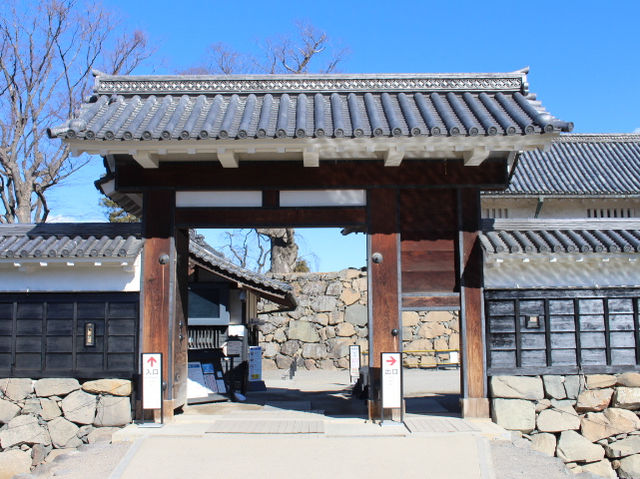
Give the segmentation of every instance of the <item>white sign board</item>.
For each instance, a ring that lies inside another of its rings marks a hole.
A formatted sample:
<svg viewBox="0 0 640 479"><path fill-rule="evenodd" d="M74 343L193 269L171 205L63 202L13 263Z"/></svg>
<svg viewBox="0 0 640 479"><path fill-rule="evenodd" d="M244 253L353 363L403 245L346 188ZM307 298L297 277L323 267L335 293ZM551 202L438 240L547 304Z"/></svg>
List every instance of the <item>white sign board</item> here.
<svg viewBox="0 0 640 479"><path fill-rule="evenodd" d="M249 381L262 381L262 348L259 346L249 346Z"/></svg>
<svg viewBox="0 0 640 479"><path fill-rule="evenodd" d="M349 364L350 378L352 383L356 382L360 374L361 360L360 345L350 345L349 350Z"/></svg>
<svg viewBox="0 0 640 479"><path fill-rule="evenodd" d="M402 408L402 360L401 353L381 353L382 387L382 408Z"/></svg>
<svg viewBox="0 0 640 479"><path fill-rule="evenodd" d="M162 353L142 353L142 360L143 382L143 409L160 409L162 405Z"/></svg>

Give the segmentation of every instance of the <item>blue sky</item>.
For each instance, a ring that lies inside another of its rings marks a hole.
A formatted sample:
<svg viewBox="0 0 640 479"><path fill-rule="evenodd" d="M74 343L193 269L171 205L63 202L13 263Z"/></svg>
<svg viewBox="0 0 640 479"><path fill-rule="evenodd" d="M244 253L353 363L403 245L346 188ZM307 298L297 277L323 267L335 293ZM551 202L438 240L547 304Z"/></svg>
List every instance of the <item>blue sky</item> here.
<svg viewBox="0 0 640 479"><path fill-rule="evenodd" d="M239 51L256 52L263 39L292 32L297 20L308 21L326 32L336 44L351 50L339 68L344 73L444 72L505 72L530 66L529 86L551 113L563 120L575 122L575 132L611 132L630 133L640 128L640 96L637 92L640 74L640 36L637 25L640 14L640 1L566 1L562 2L470 1L440 2L426 1L383 2L378 0L342 2L329 1L229 2L194 0L171 1L163 0L103 0L104 7L116 9L124 19L125 26L146 31L158 49L155 60L137 73L174 73L198 64L204 58L207 45L223 41ZM97 205L99 197L92 184L102 171L101 158L95 158L90 166L70 178L50 196L53 218L82 221L104 220L104 215ZM364 235L344 239L335 231L301 230L303 254L316 254L311 264L324 271L364 265Z"/></svg>

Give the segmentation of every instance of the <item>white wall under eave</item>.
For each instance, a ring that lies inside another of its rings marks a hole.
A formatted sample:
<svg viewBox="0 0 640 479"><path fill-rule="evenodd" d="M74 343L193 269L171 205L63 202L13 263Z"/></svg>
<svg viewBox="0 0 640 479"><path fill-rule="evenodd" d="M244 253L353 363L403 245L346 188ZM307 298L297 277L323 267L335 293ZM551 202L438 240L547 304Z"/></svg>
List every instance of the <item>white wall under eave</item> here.
<svg viewBox="0 0 640 479"><path fill-rule="evenodd" d="M15 266L13 262L0 262L0 292L139 292L141 281L141 260L139 256L132 265L122 266L118 263L114 264L104 263L97 267L93 262L85 263L76 261L72 267L65 262L48 262L44 267L37 262L19 262L20 266Z"/></svg>
<svg viewBox="0 0 640 479"><path fill-rule="evenodd" d="M606 218L635 217L640 216L640 200L636 198L545 198L538 215L538 219L556 219L602 217ZM537 198L521 198L508 196L489 198L485 196L481 202L482 218L507 218L511 219L526 218L534 218L538 203Z"/></svg>
<svg viewBox="0 0 640 479"><path fill-rule="evenodd" d="M488 289L508 289L563 288L640 287L640 254L619 254L548 254L523 254L485 255L484 287Z"/></svg>

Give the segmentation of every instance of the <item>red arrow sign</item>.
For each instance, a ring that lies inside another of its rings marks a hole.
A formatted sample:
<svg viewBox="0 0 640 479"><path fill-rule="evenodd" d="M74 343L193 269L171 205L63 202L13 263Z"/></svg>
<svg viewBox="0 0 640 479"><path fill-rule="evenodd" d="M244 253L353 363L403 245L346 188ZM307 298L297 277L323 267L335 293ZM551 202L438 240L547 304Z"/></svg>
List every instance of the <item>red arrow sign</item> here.
<svg viewBox="0 0 640 479"><path fill-rule="evenodd" d="M397 362L395 358L393 356L389 358L386 362L392 366Z"/></svg>
<svg viewBox="0 0 640 479"><path fill-rule="evenodd" d="M149 363L151 367L153 367L157 361L154 357L150 357L147 361L148 365Z"/></svg>

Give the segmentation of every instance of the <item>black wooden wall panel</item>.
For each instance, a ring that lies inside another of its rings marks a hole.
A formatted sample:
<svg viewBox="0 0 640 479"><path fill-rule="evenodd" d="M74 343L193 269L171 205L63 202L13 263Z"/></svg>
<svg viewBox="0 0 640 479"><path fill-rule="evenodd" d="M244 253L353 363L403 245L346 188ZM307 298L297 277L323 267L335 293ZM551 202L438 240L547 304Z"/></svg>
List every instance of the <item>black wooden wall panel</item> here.
<svg viewBox="0 0 640 479"><path fill-rule="evenodd" d="M137 371L139 314L139 293L43 293L39 294L0 294L0 377L69 377L86 378L109 377L133 377ZM85 323L93 323L95 327L95 346L84 346Z"/></svg>
<svg viewBox="0 0 640 479"><path fill-rule="evenodd" d="M574 374L580 372L610 372L640 369L640 337L638 312L639 308L640 289L622 289L582 290L486 290L485 295L488 374Z"/></svg>

